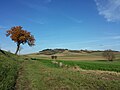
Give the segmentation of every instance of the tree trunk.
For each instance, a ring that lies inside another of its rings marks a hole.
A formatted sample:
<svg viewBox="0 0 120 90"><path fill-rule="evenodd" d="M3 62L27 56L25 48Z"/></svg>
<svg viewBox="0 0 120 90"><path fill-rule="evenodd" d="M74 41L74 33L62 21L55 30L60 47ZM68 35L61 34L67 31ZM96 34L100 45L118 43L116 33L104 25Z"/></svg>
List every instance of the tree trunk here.
<svg viewBox="0 0 120 90"><path fill-rule="evenodd" d="M17 55L18 52L20 48L20 44L18 42L17 47L17 49L15 53Z"/></svg>

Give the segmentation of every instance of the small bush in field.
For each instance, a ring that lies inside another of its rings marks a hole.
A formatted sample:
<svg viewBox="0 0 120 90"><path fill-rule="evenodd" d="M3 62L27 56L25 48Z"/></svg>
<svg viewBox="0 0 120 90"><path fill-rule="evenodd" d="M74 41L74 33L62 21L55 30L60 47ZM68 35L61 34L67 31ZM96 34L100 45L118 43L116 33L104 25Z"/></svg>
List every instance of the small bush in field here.
<svg viewBox="0 0 120 90"><path fill-rule="evenodd" d="M115 59L115 56L113 51L111 50L105 50L103 53L103 58L104 56L107 60L112 61Z"/></svg>

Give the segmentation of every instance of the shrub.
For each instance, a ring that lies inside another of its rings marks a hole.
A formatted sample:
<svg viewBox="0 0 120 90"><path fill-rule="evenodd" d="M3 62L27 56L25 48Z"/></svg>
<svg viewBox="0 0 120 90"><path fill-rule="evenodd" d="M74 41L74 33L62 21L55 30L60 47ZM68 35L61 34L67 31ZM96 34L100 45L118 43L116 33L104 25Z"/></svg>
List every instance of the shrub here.
<svg viewBox="0 0 120 90"><path fill-rule="evenodd" d="M110 50L105 50L103 53L103 58L104 56L107 60L112 61L115 59L115 55L113 51L109 49Z"/></svg>

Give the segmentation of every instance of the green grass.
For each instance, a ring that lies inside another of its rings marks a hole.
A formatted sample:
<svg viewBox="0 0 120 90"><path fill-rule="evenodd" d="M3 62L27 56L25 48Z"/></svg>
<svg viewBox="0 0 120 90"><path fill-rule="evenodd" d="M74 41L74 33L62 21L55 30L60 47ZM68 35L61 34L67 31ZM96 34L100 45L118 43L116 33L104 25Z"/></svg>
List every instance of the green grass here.
<svg viewBox="0 0 120 90"><path fill-rule="evenodd" d="M18 61L16 60L15 59L16 56L12 54L8 53L4 51L4 53L0 52L0 90L13 90L14 88L15 83L16 81L18 69Z"/></svg>
<svg viewBox="0 0 120 90"><path fill-rule="evenodd" d="M71 61L57 60L59 62L64 62L62 63L70 66L76 66L76 65L83 69L88 70L98 70L107 71L111 71L120 72L120 60L111 62L109 61L102 60L104 61L100 60L101 61L72 61L74 60ZM45 65L55 68L53 67L58 67L58 65L55 65L51 63L51 60L49 60L43 59L45 60L41 59L35 59L40 61L45 64L47 64Z"/></svg>
<svg viewBox="0 0 120 90"><path fill-rule="evenodd" d="M5 54L4 54L0 52L0 90L14 90L12 89L19 90L119 90L120 86L120 73L116 73L119 72L120 72L120 61L109 62L107 61L64 61L58 60L58 62L62 62L72 67L73 66L77 65L86 70L80 70L79 72L72 70L74 69L60 68L59 66L52 63L51 60L40 59L34 58L32 58L26 57L29 59L23 60L25 57L19 57L9 53L5 52ZM92 69L93 70L100 70L113 71L117 71L115 72L102 72L102 73L98 71L88 71ZM19 73L18 71L19 69Z"/></svg>
<svg viewBox="0 0 120 90"><path fill-rule="evenodd" d="M20 73L20 75L17 82L16 89L19 90L119 90L120 86L120 75L108 73L101 73L103 74L97 73L92 73L88 71L82 71L78 72L62 68L59 68L50 63L52 62L48 60L32 60L28 61L24 61L24 63L22 65L22 69Z"/></svg>
<svg viewBox="0 0 120 90"><path fill-rule="evenodd" d="M111 71L120 72L120 60L111 62L107 61L101 61L103 60L99 61L65 61L61 60L61 62L63 62L65 64L72 66L76 66L76 65L83 69L90 70L98 70Z"/></svg>

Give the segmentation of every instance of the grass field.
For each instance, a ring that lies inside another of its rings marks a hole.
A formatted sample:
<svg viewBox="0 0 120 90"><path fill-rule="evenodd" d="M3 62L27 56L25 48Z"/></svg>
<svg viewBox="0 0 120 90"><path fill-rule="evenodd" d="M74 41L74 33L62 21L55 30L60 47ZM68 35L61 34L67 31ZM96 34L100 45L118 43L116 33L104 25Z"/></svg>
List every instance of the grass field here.
<svg viewBox="0 0 120 90"><path fill-rule="evenodd" d="M20 75L17 80L16 90L119 90L120 86L120 74L118 73L107 73L101 72L103 73L98 72L94 72L94 73L90 71L81 71L77 72L75 71L62 68L57 67L51 63L43 60L32 60L28 61L24 61L24 63L22 65L21 72L20 70L19 75Z"/></svg>
<svg viewBox="0 0 120 90"><path fill-rule="evenodd" d="M98 70L107 71L111 71L120 72L120 60L111 62L107 61L101 61L103 60L97 61L68 61L60 60L56 60L57 62L61 62L65 65L67 65L71 67L74 66L78 66L82 69L89 70ZM43 59L45 60L37 59L44 63L49 64L47 65L51 65L51 60L49 60Z"/></svg>
<svg viewBox="0 0 120 90"><path fill-rule="evenodd" d="M57 62L61 62L64 64L66 64L70 66L67 68L62 68L57 65L52 63L47 57L44 57L44 59L41 59L41 56L32 55L22 56L19 57L14 55L7 52L4 52L7 54L4 54L0 52L0 90L14 90L12 89L19 90L119 90L120 86L120 61L118 60L111 62L109 62L105 60L96 60L98 61L91 60L87 60L83 61L79 60L76 61L72 60L73 61L67 60L57 60ZM78 71L74 70L72 67L76 66L76 65L80 67L80 70ZM67 55L63 57L68 57ZM73 57L76 55L72 56Z"/></svg>
<svg viewBox="0 0 120 90"><path fill-rule="evenodd" d="M99 60L101 61L60 61L63 62L65 64L72 66L76 66L76 65L83 69L90 70L100 70L109 71L113 71L120 72L120 60L118 61L108 62L110 61L105 61Z"/></svg>
<svg viewBox="0 0 120 90"><path fill-rule="evenodd" d="M17 59L17 56L14 55L4 51L0 51L0 90L13 90L14 88L14 86L16 82L17 74L19 66L19 63Z"/></svg>

